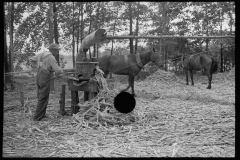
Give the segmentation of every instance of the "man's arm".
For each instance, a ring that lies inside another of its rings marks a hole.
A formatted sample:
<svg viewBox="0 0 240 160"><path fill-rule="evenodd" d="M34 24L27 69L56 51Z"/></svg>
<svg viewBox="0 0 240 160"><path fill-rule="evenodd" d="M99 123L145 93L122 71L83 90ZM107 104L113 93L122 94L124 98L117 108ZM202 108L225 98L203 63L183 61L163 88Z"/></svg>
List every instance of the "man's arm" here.
<svg viewBox="0 0 240 160"><path fill-rule="evenodd" d="M60 67L59 67L55 58L53 57L55 56L50 56L50 63L52 67L52 68L55 72L56 75L58 75L64 72L63 71Z"/></svg>

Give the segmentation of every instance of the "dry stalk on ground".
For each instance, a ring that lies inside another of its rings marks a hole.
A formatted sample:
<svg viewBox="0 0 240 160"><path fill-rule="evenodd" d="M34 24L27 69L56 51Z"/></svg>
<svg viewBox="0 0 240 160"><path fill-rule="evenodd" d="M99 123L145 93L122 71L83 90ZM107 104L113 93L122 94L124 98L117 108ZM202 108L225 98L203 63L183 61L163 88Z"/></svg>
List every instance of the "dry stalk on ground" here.
<svg viewBox="0 0 240 160"><path fill-rule="evenodd" d="M129 115L123 115L114 110L113 103L113 99L120 89L108 90L105 79L102 78L101 74L95 77L102 88L96 97L90 101L80 104L81 108L79 113L70 118L60 116L49 121L43 122L33 122L29 113L25 113L23 109L19 111L12 110L4 112L3 131L3 157L234 157L235 153L235 70L225 73L218 73L213 76L213 86L211 90L206 89L206 85L201 83L208 79L204 76L194 78L198 81L194 86L190 86L185 85L185 81L171 73L159 70L145 80L140 82L135 82L135 90L137 95L136 102L136 107L133 114ZM51 95L50 99L52 104L57 104L59 93L56 95ZM46 111L50 116L55 115L56 111L51 108ZM28 109L29 102L24 108ZM10 105L11 101L5 104ZM16 95L9 95L13 97Z"/></svg>
<svg viewBox="0 0 240 160"><path fill-rule="evenodd" d="M114 98L118 93L119 91L115 89L111 90L109 90L108 85L106 80L103 76L104 73L97 66L96 69L95 76L92 78L98 81L100 91L96 97L82 104L79 103L78 105L80 108L79 112L73 116L75 121L88 128L91 127L98 127L102 125L106 127L106 126L111 125L126 125L130 124L135 121L136 121L137 116L133 113L125 114L120 113L115 109L113 104Z"/></svg>

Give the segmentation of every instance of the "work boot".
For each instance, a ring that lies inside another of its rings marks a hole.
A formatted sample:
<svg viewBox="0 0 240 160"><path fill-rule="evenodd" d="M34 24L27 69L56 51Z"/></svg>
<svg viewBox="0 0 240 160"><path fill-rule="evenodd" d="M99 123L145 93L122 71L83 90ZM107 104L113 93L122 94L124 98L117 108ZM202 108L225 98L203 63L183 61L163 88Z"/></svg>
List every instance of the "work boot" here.
<svg viewBox="0 0 240 160"><path fill-rule="evenodd" d="M49 121L49 117L45 116L39 120L33 118L33 121Z"/></svg>
<svg viewBox="0 0 240 160"><path fill-rule="evenodd" d="M65 110L64 110L60 110L57 112L63 116L68 114L67 113Z"/></svg>
<svg viewBox="0 0 240 160"><path fill-rule="evenodd" d="M45 116L39 120L42 121L49 121L50 120L49 117Z"/></svg>

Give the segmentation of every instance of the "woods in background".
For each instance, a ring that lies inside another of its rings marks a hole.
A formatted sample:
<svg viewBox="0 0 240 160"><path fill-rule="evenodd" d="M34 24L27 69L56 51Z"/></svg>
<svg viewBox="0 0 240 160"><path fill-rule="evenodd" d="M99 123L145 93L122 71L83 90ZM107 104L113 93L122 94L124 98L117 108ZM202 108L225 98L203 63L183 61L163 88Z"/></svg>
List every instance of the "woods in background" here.
<svg viewBox="0 0 240 160"><path fill-rule="evenodd" d="M5 17L4 22L4 68L5 72L18 71L22 70L21 64L29 66L29 58L41 49L42 45L48 46L51 42L60 43L64 51L71 51L73 54L73 64L80 47L81 42L85 36L99 28L103 28L107 30L107 35L175 35L188 36L205 35L209 36L220 35L234 35L235 29L235 2L138 2L133 2L114 1L110 2L16 2L4 2ZM89 52L92 56L96 56L100 55L99 48L103 47L108 50L113 54L118 54L118 50L122 47L117 45L118 43L127 44L127 48L121 49L130 49L131 54L145 50L140 44L145 42L148 47L155 47L162 56L165 61L170 58L180 54L188 54L194 52L205 51L215 47L224 46L230 46L235 44L235 39L193 39L189 40L182 38L175 39L162 39L158 41L152 39L136 40L112 40L110 45L106 42L96 45ZM235 47L229 47L224 50L220 56L220 49L209 53L214 55L225 63L235 64ZM61 60L58 55L56 58L59 64ZM10 77L6 77L7 81L11 81ZM224 63L221 67L224 69Z"/></svg>

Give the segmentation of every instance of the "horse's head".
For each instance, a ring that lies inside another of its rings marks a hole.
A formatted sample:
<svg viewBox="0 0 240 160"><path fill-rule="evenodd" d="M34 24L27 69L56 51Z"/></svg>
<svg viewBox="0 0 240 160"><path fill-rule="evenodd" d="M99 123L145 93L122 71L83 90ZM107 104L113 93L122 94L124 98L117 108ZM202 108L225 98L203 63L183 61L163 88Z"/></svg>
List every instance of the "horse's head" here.
<svg viewBox="0 0 240 160"><path fill-rule="evenodd" d="M153 50L151 52L150 57L150 61L156 65L156 66L161 67L162 65L160 61L160 55L156 52L155 51L154 47Z"/></svg>

